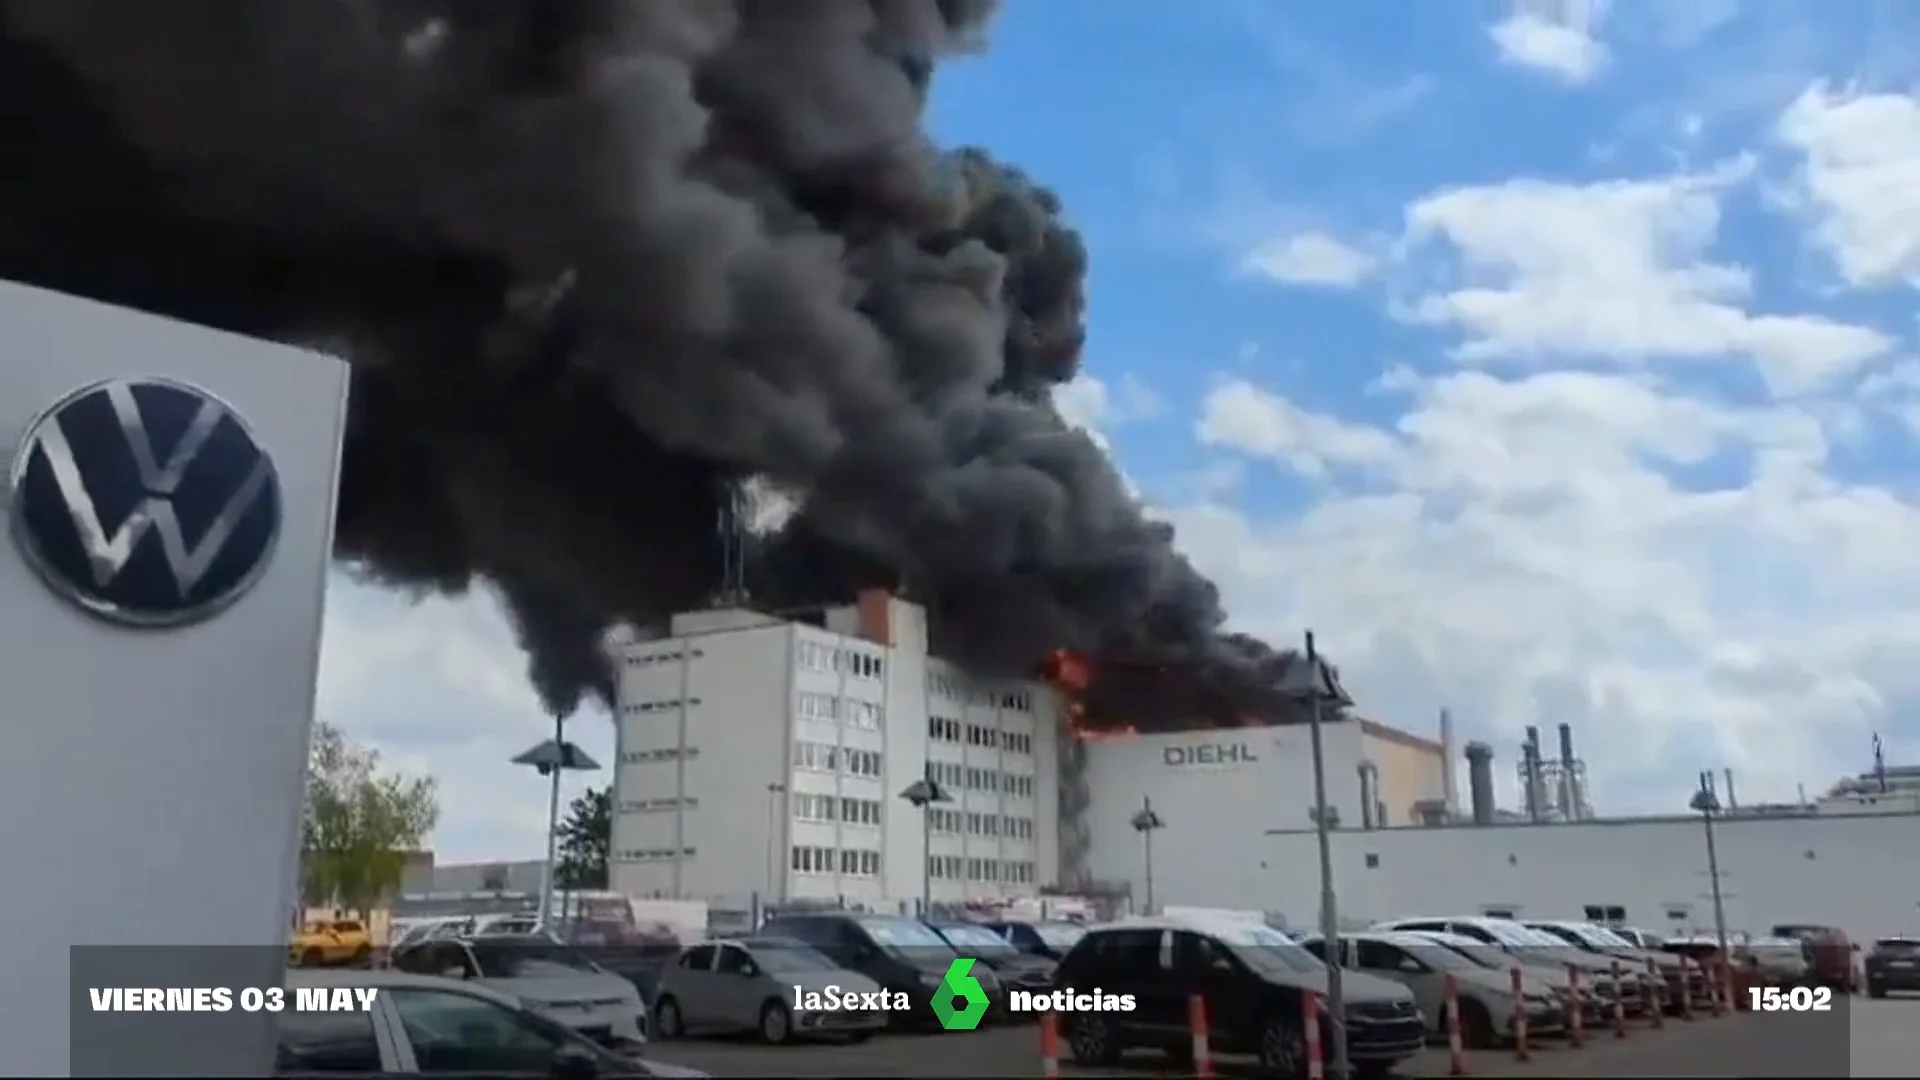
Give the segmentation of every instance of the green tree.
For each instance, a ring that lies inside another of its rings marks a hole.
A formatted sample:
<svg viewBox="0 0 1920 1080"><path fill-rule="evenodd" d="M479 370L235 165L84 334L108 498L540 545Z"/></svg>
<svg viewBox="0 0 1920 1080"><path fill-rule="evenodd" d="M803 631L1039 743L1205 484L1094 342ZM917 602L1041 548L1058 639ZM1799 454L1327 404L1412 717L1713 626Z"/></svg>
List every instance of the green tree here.
<svg viewBox="0 0 1920 1080"><path fill-rule="evenodd" d="M572 802L559 828L556 874L556 885L562 889L603 889L608 887L612 816L611 787L588 790Z"/></svg>
<svg viewBox="0 0 1920 1080"><path fill-rule="evenodd" d="M438 819L437 785L432 777L413 777L382 769L378 751L352 743L334 726L319 722L315 727L310 749L303 823L302 887L308 905L338 907L364 914L400 886L407 852L421 849Z"/></svg>

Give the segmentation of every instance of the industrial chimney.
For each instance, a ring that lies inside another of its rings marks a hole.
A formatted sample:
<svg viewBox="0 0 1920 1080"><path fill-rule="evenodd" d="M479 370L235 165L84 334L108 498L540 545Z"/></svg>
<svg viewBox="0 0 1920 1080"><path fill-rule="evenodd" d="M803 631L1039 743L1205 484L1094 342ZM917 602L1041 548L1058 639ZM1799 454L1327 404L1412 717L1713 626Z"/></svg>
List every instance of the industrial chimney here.
<svg viewBox="0 0 1920 1080"><path fill-rule="evenodd" d="M1357 768L1359 781L1362 816L1362 829L1373 830L1382 826L1377 819L1376 807L1378 802L1378 767L1371 761L1361 761Z"/></svg>
<svg viewBox="0 0 1920 1080"><path fill-rule="evenodd" d="M1529 821L1537 824L1543 820L1543 809L1542 759L1538 726L1526 727L1526 738L1522 750L1521 775L1524 799L1524 808Z"/></svg>
<svg viewBox="0 0 1920 1080"><path fill-rule="evenodd" d="M1726 768L1724 772L1726 784L1726 809L1730 811L1739 809L1734 785L1734 771L1730 768Z"/></svg>
<svg viewBox="0 0 1920 1080"><path fill-rule="evenodd" d="M1440 711L1439 724L1439 737L1442 748L1442 800L1448 815L1458 817L1459 811L1456 770L1456 760L1457 748L1453 721L1450 710L1444 708Z"/></svg>
<svg viewBox="0 0 1920 1080"><path fill-rule="evenodd" d="M1485 742L1474 741L1467 744L1464 749L1468 764L1472 821L1477 826L1486 826L1493 823L1495 812L1493 769L1494 749Z"/></svg>
<svg viewBox="0 0 1920 1080"><path fill-rule="evenodd" d="M1558 735L1560 760L1559 781L1559 796L1563 822L1579 821L1581 814L1579 795L1575 781L1576 767L1571 724L1562 722L1558 726Z"/></svg>

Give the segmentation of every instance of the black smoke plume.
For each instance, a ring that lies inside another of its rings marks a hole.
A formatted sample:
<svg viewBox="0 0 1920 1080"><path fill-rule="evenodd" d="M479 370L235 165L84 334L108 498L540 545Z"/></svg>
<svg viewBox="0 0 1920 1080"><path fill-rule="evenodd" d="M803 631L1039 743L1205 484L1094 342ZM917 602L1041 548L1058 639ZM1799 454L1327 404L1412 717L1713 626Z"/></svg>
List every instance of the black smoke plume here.
<svg viewBox="0 0 1920 1080"><path fill-rule="evenodd" d="M769 602L841 599L860 584L904 585L930 606L939 647L984 669L1025 672L1056 648L1114 657L1130 671L1182 671L1184 702L1219 701L1222 713L1260 707L1285 656L1223 633L1218 593L1175 550L1170 529L1147 520L1106 457L1055 412L1050 394L1081 362L1086 253L1053 194L978 150L940 151L921 127L929 81L941 60L978 48L996 3L973 0L0 0L0 134L12 150L0 184L0 275L257 336L334 349L355 362L338 553L380 583L455 594L484 579L505 596L545 702L559 711L612 691L600 641L612 625L647 626L711 598L722 578L721 511L748 478L797 498L801 507L781 533L754 540L750 577Z"/></svg>

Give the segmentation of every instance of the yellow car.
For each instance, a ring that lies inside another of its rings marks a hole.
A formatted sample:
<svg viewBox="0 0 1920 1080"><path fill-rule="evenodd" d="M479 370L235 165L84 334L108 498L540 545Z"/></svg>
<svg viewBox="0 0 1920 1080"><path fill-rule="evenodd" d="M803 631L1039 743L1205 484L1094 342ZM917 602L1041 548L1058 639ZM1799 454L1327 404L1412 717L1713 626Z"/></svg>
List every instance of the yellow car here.
<svg viewBox="0 0 1920 1080"><path fill-rule="evenodd" d="M315 967L344 964L363 964L370 958L372 951L371 935L363 923L356 920L315 920L307 922L294 936L289 947L289 959L300 967Z"/></svg>

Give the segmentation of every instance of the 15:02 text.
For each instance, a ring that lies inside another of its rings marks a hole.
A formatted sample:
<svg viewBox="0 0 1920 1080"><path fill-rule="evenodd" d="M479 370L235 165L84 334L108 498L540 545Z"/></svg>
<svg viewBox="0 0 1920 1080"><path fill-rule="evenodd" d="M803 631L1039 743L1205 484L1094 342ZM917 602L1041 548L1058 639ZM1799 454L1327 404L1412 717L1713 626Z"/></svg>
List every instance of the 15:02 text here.
<svg viewBox="0 0 1920 1080"><path fill-rule="evenodd" d="M1832 1010L1833 990L1826 987L1813 988L1809 987L1749 987L1747 991L1751 1010L1761 1012L1823 1012Z"/></svg>

